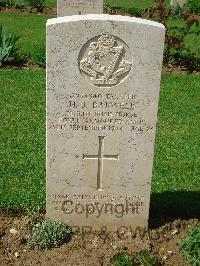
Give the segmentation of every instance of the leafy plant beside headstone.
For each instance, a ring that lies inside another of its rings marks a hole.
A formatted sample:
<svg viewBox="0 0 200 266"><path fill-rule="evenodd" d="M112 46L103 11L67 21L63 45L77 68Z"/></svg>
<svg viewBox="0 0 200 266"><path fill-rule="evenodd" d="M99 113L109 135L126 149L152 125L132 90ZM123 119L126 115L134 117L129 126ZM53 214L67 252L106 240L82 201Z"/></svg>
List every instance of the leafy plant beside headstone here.
<svg viewBox="0 0 200 266"><path fill-rule="evenodd" d="M143 250L138 253L137 257L133 258L131 256L124 252L117 253L113 258L112 261L112 266L137 266L141 265L146 266L159 266L161 265L156 257L148 251Z"/></svg>
<svg viewBox="0 0 200 266"><path fill-rule="evenodd" d="M17 42L19 39L21 37L15 34L10 34L8 37L6 34L3 25L0 24L0 66L7 61L8 57L14 54L19 48L18 46L17 48Z"/></svg>
<svg viewBox="0 0 200 266"><path fill-rule="evenodd" d="M193 34L198 35L199 35L200 31L199 24L198 20L194 17L187 17L189 18L185 18L185 23L184 25L180 27L174 26L168 26L167 29L166 39L165 46L164 62L166 65L170 65L179 66L183 68L188 70L189 72L198 71L200 70L200 55L193 53L190 48L185 45L185 38Z"/></svg>
<svg viewBox="0 0 200 266"><path fill-rule="evenodd" d="M169 21L171 14L171 10L167 9L165 5L164 0L156 0L159 5L155 8L149 10L148 17L161 23L166 27L166 37L165 42L164 61L164 65L169 66L174 66L183 68L191 72L200 70L200 53L194 53L190 48L186 46L185 41L186 38L192 35L199 36L200 32L200 23L199 18L197 15L178 11L180 16L182 16L178 18L181 19L181 25L170 25Z"/></svg>
<svg viewBox="0 0 200 266"><path fill-rule="evenodd" d="M113 258L112 265L113 266L132 266L133 264L132 259L133 258L126 253L124 252L116 254Z"/></svg>
<svg viewBox="0 0 200 266"><path fill-rule="evenodd" d="M140 251L137 257L137 258L139 265L150 266L159 266L160 264L157 258L153 255L147 251L143 250L144 251Z"/></svg>
<svg viewBox="0 0 200 266"><path fill-rule="evenodd" d="M52 248L57 247L69 241L71 237L71 229L67 224L57 221L44 220L41 224L36 224L33 228L31 233L28 238L28 244L29 248L43 250Z"/></svg>
<svg viewBox="0 0 200 266"><path fill-rule="evenodd" d="M117 6L113 7L109 5L104 5L104 9L105 13L112 14L119 14L123 12L123 13L127 13L133 16L138 17L142 17L142 16L144 12L144 10L140 8L136 7L133 6L133 7L126 8L118 7Z"/></svg>
<svg viewBox="0 0 200 266"><path fill-rule="evenodd" d="M200 265L200 224L199 224L194 228L189 230L187 239L181 241L181 247L182 253L185 259L190 262L193 266L197 266Z"/></svg>

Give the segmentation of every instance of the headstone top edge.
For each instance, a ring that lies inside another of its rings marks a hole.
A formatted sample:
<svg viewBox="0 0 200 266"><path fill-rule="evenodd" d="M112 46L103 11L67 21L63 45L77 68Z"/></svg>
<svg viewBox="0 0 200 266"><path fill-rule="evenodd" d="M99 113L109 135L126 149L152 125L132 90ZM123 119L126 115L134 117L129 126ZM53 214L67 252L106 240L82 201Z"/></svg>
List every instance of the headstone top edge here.
<svg viewBox="0 0 200 266"><path fill-rule="evenodd" d="M67 16L49 19L48 18L46 26L51 26L55 24L60 24L69 22L84 21L88 20L93 21L91 20L99 21L103 20L114 21L128 22L141 24L144 25L154 26L162 29L165 30L165 26L163 24L153 21L139 18L126 16L117 15L99 14L88 14L84 15L77 15Z"/></svg>

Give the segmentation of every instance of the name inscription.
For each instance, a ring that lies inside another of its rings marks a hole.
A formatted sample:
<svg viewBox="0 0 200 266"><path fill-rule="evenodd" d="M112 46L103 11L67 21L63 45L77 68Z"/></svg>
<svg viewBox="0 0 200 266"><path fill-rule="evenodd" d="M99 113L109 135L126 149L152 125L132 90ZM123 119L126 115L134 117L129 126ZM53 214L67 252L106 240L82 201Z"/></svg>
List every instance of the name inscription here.
<svg viewBox="0 0 200 266"><path fill-rule="evenodd" d="M87 0L87 2L78 0L77 1L73 1L65 0L66 4L67 2L68 7L73 8L77 8L84 7L84 8L89 6L94 7L95 7L99 4L93 1L95 0Z"/></svg>
<svg viewBox="0 0 200 266"><path fill-rule="evenodd" d="M49 125L49 129L53 129L61 131L63 130L76 131L111 131L113 132L118 131L122 131L126 128L129 130L139 132L139 133L152 132L154 131L154 126L147 123L147 122L137 111L137 106L139 102L136 95L130 94L101 94L81 94L73 93L66 96L61 99L66 108L63 114L58 113L54 115Z"/></svg>

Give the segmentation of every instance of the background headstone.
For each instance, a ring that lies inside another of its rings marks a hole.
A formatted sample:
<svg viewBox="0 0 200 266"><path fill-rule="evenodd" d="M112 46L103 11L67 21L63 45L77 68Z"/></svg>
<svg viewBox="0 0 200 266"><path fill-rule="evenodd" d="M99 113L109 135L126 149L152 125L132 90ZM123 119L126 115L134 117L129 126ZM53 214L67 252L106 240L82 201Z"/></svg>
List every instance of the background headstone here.
<svg viewBox="0 0 200 266"><path fill-rule="evenodd" d="M65 221L74 226L90 226L94 229L99 229L105 225L109 229L115 230L121 226L147 226L148 220L156 125L165 32L164 26L155 22L122 16L98 15L85 15L52 19L47 21L47 217L52 219Z"/></svg>
<svg viewBox="0 0 200 266"><path fill-rule="evenodd" d="M103 12L103 0L57 0L57 15L58 17L74 15L89 14L102 14Z"/></svg>
<svg viewBox="0 0 200 266"><path fill-rule="evenodd" d="M177 6L178 5L182 7L187 1L188 0L171 0L171 6Z"/></svg>

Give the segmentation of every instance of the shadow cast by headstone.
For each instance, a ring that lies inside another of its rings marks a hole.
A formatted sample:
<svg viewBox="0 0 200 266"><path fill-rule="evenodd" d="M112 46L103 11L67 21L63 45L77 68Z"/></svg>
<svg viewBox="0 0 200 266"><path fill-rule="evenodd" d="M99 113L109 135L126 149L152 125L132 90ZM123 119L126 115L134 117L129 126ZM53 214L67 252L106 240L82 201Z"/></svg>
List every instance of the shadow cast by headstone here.
<svg viewBox="0 0 200 266"><path fill-rule="evenodd" d="M189 220L187 219L195 218L200 219L200 191L194 192L188 192L184 191L182 192L174 192L152 193L151 195L150 212L149 223L149 227L151 228L155 228L163 225L168 222L173 221L177 219L182 219Z"/></svg>

